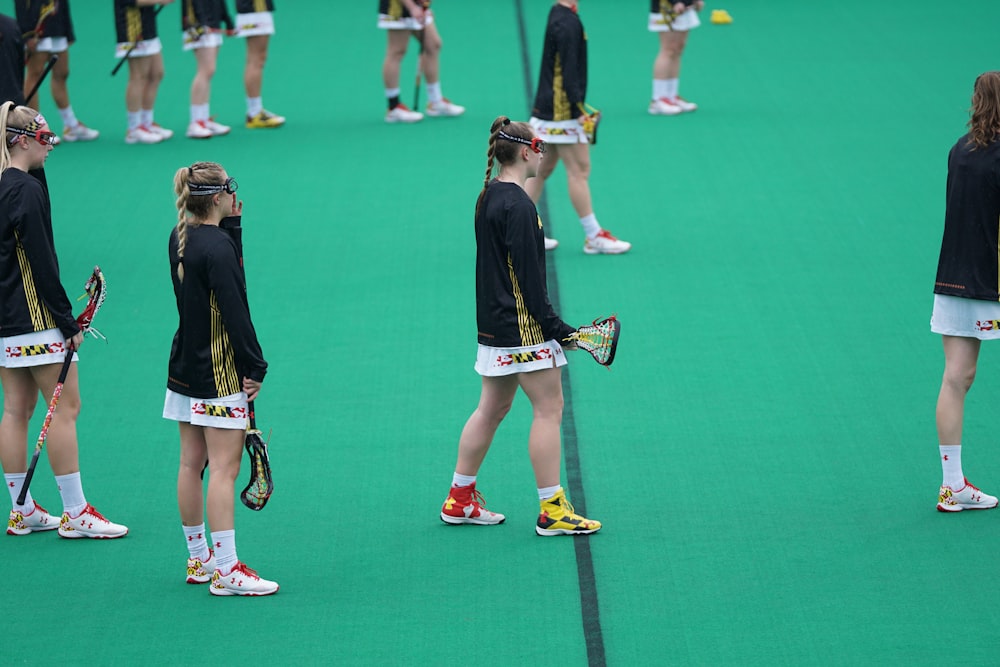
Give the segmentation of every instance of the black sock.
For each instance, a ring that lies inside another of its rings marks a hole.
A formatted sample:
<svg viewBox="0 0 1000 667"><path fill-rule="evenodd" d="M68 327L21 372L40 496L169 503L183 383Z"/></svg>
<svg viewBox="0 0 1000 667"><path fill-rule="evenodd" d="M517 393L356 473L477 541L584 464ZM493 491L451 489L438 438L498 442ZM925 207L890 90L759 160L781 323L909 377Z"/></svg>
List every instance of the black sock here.
<svg viewBox="0 0 1000 667"><path fill-rule="evenodd" d="M388 99L389 110L391 111L400 105L400 100L398 95Z"/></svg>

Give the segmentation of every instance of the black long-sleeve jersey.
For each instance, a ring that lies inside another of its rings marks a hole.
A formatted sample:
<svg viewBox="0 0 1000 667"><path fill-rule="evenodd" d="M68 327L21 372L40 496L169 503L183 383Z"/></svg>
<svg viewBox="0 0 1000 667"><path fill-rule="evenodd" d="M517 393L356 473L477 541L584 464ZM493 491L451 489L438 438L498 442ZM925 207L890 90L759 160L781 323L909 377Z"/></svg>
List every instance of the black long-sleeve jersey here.
<svg viewBox="0 0 1000 667"><path fill-rule="evenodd" d="M534 204L521 187L516 184L492 180L484 193L475 218L475 229L477 244L476 291L478 343L494 347L520 347L540 344L552 339L561 342L576 330L560 319L549 302L547 291L544 240L541 222Z"/></svg>
<svg viewBox="0 0 1000 667"><path fill-rule="evenodd" d="M224 0L183 0L181 16L182 22L182 30L202 27L212 29L220 29L223 24L230 30L235 26Z"/></svg>
<svg viewBox="0 0 1000 667"><path fill-rule="evenodd" d="M1000 140L995 141L985 148L972 149L968 135L964 135L949 152L946 188L945 224L934 289L934 293L991 301L1000 301L1000 276L998 262L1000 235Z"/></svg>
<svg viewBox="0 0 1000 667"><path fill-rule="evenodd" d="M399 0L379 0L379 13L390 17L395 20L412 17L404 3ZM430 7L431 0L416 0L416 4L423 6L426 9Z"/></svg>
<svg viewBox="0 0 1000 667"><path fill-rule="evenodd" d="M248 377L257 381L263 381L267 368L249 313L243 265L239 218L226 218L222 226L202 225L188 227L183 261L184 281L178 279L178 239L176 229L171 233L169 244L170 267L179 318L179 327L174 337L169 362L168 388L180 394L197 398L215 398L239 393L242 389L242 377Z"/></svg>
<svg viewBox="0 0 1000 667"><path fill-rule="evenodd" d="M158 37L155 6L149 5L140 7L136 5L136 0L115 0L114 5L117 43L131 43L142 40L150 40Z"/></svg>
<svg viewBox="0 0 1000 667"><path fill-rule="evenodd" d="M696 0L651 0L651 13L672 13L674 5L679 3L685 5L686 8L692 6Z"/></svg>
<svg viewBox="0 0 1000 667"><path fill-rule="evenodd" d="M236 0L236 9L237 13L245 14L246 13L273 12L274 10L273 0Z"/></svg>
<svg viewBox="0 0 1000 667"><path fill-rule="evenodd" d="M0 103L7 101L12 101L21 106L24 102L24 48L22 40L22 33L15 19L9 16L0 14Z"/></svg>
<svg viewBox="0 0 1000 667"><path fill-rule="evenodd" d="M0 336L9 337L58 327L67 339L79 332L80 328L73 315L71 305L60 282L58 262L55 251L49 201L44 186L34 177L15 168L9 168L0 175Z"/></svg>
<svg viewBox="0 0 1000 667"><path fill-rule="evenodd" d="M20 29L24 34L33 33L38 38L51 37L66 37L70 43L75 42L75 37L71 15L69 0L36 0L14 0L15 12ZM38 21L43 11L47 10L55 5L56 11L45 20L40 30L36 31L38 27Z"/></svg>
<svg viewBox="0 0 1000 667"><path fill-rule="evenodd" d="M587 87L587 38L582 23L574 10L557 3L551 8L546 29L538 85L532 111L533 116L542 120L561 121L577 118L586 112L585 103Z"/></svg>

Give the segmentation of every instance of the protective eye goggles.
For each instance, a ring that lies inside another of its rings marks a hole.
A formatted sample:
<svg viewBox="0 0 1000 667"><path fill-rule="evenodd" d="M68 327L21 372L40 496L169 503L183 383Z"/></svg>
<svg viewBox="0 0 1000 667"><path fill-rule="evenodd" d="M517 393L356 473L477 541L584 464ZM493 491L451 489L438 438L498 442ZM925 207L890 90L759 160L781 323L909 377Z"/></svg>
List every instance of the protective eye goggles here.
<svg viewBox="0 0 1000 667"><path fill-rule="evenodd" d="M200 196L211 195L224 192L231 195L236 193L238 189L238 183L234 178L230 177L221 185L188 183L190 194L193 196Z"/></svg>
<svg viewBox="0 0 1000 667"><path fill-rule="evenodd" d="M16 135L25 136L33 139L43 146L55 145L57 140L56 134L50 131L42 130L27 130L19 128L7 127L7 131ZM10 139L9 143L12 144L17 140L16 136Z"/></svg>
<svg viewBox="0 0 1000 667"><path fill-rule="evenodd" d="M510 135L502 131L499 131L498 136L499 138L527 145L531 148L532 151L538 154L544 154L546 151L546 144L542 139L535 137L529 140Z"/></svg>

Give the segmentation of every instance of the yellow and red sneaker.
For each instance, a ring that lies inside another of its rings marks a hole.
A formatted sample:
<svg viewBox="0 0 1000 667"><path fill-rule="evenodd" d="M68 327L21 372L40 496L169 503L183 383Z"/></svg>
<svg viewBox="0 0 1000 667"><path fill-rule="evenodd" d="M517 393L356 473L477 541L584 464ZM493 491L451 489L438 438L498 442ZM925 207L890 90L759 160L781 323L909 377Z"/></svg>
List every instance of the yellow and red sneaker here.
<svg viewBox="0 0 1000 667"><path fill-rule="evenodd" d="M455 486L451 487L449 496L443 505L440 516L444 522L454 525L466 524L483 525L495 525L505 522L505 515L485 510L485 500L474 484L466 486Z"/></svg>
<svg viewBox="0 0 1000 667"><path fill-rule="evenodd" d="M541 501L541 511L536 526L536 533L541 536L572 535L591 534L601 529L602 525L599 521L588 519L575 513L572 504L565 498L565 490L561 489L551 498Z"/></svg>

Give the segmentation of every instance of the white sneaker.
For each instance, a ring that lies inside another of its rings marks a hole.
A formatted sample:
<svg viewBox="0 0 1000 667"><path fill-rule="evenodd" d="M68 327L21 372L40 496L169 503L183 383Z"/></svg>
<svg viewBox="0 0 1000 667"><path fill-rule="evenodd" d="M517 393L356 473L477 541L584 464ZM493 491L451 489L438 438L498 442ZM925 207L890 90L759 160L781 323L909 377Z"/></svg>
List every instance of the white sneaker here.
<svg viewBox="0 0 1000 667"><path fill-rule="evenodd" d="M697 104L688 101L679 96L678 96L667 101L681 109L682 112L690 112L694 111L698 108Z"/></svg>
<svg viewBox="0 0 1000 667"><path fill-rule="evenodd" d="M260 596L273 594L279 590L279 586L276 582L263 579L254 571L241 562L237 562L235 567L228 575L223 575L217 570L213 573L210 590L211 594L221 596L241 595L246 596Z"/></svg>
<svg viewBox="0 0 1000 667"><path fill-rule="evenodd" d="M445 97L440 102L429 102L426 108L426 115L433 117L452 117L461 115L466 111L465 107L453 103Z"/></svg>
<svg viewBox="0 0 1000 667"><path fill-rule="evenodd" d="M212 118L204 121L205 126L211 131L213 136L222 136L230 133L232 127L215 122Z"/></svg>
<svg viewBox="0 0 1000 667"><path fill-rule="evenodd" d="M966 480L964 487L956 491L949 486L941 485L939 492L939 500L937 506L938 511L945 512L958 512L963 510L992 509L997 507L998 501L996 497L986 494Z"/></svg>
<svg viewBox="0 0 1000 667"><path fill-rule="evenodd" d="M649 113L653 115L677 115L683 112L683 109L672 101L666 98L659 98L651 101L649 107Z"/></svg>
<svg viewBox="0 0 1000 667"><path fill-rule="evenodd" d="M148 132L149 131L159 135L165 140L170 139L174 135L174 131L167 128L165 128L154 122L146 128Z"/></svg>
<svg viewBox="0 0 1000 667"><path fill-rule="evenodd" d="M587 254L619 254L627 252L631 247L631 243L624 241L618 239L606 230L602 229L593 239L586 239L583 251Z"/></svg>
<svg viewBox="0 0 1000 667"><path fill-rule="evenodd" d="M31 513L26 515L14 509L10 511L7 532L8 535L26 535L32 532L47 531L59 528L59 521L36 502L35 508Z"/></svg>
<svg viewBox="0 0 1000 667"><path fill-rule="evenodd" d="M208 583L212 578L216 570L215 563L214 553L210 550L209 558L205 561L195 558L188 558L187 563L187 570L186 583L191 584L199 584Z"/></svg>
<svg viewBox="0 0 1000 667"><path fill-rule="evenodd" d="M555 239L544 237L544 247L546 251L550 251L555 249L559 245L559 241Z"/></svg>
<svg viewBox="0 0 1000 667"><path fill-rule="evenodd" d="M395 108L388 111L385 117L385 122L390 123L395 123L399 122L406 123L414 123L423 120L423 114L411 110L403 104L399 104Z"/></svg>
<svg viewBox="0 0 1000 667"><path fill-rule="evenodd" d="M125 144L135 144L139 143L146 144L152 144L162 142L164 137L146 128L140 126L136 128L128 130L125 139Z"/></svg>
<svg viewBox="0 0 1000 667"><path fill-rule="evenodd" d="M123 537L128 533L128 528L123 525L116 524L109 521L98 512L89 502L81 514L75 518L70 518L68 514L64 512L58 530L61 537L73 539L82 538L111 539Z"/></svg>
<svg viewBox="0 0 1000 667"><path fill-rule="evenodd" d="M214 136L211 130L207 126L205 121L192 121L189 125L186 134L187 138L202 139L207 139Z"/></svg>
<svg viewBox="0 0 1000 667"><path fill-rule="evenodd" d="M90 128L79 122L77 125L71 128L65 128L61 138L66 142L87 141L91 141L96 140L99 136L99 131Z"/></svg>

